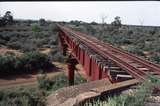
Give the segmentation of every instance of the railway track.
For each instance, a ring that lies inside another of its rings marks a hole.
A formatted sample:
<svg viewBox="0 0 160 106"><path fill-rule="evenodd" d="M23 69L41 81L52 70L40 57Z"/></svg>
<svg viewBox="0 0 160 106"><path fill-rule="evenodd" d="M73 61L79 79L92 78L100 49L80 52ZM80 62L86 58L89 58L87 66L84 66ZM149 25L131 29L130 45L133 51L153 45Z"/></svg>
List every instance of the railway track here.
<svg viewBox="0 0 160 106"><path fill-rule="evenodd" d="M71 36L72 36L72 38L78 39L78 40L98 54L105 58L105 59L109 59L113 61L116 65L124 70L128 73L135 78L139 80L145 80L148 75L149 74L153 75L160 76L160 66L156 64L154 64L146 60L140 58L134 55L122 50L118 48L116 48L111 45L107 43L104 43L100 41L95 38L79 32L75 31L72 30L66 27L59 26L60 28L66 35Z"/></svg>

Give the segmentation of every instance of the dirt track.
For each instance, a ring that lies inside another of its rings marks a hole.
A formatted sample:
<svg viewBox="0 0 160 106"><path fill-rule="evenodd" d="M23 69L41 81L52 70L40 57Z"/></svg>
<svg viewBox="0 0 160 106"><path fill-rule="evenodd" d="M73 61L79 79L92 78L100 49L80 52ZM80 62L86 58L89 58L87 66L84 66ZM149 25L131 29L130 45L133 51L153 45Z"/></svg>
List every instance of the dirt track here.
<svg viewBox="0 0 160 106"><path fill-rule="evenodd" d="M4 48L0 48L0 54L2 55L8 53L6 52L14 53L19 56L22 54L24 54L18 50L5 48L3 47Z"/></svg>
<svg viewBox="0 0 160 106"><path fill-rule="evenodd" d="M8 88L15 87L23 85L27 86L25 85L34 85L36 84L37 76L40 74L33 74L35 75L29 74L30 75L23 74L25 75L20 75L12 76L4 77L2 78L1 76L0 81L0 88ZM52 77L59 74L64 72L66 69L65 70L65 65L61 63L56 62L52 63L56 66L56 69L53 69L52 72L47 73L47 75L48 77Z"/></svg>

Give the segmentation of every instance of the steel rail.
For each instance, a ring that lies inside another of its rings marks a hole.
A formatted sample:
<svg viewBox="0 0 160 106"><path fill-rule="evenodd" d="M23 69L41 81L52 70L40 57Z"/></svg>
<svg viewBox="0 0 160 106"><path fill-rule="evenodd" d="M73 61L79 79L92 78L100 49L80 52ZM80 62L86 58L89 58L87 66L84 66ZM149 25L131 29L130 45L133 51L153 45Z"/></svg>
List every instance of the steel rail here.
<svg viewBox="0 0 160 106"><path fill-rule="evenodd" d="M91 48L99 54L103 56L105 59L106 57L109 58L116 63L117 63L117 65L126 70L128 70L131 75L134 75L132 76L138 79L143 79L144 81L145 77L144 75L146 74L146 73L139 70L138 72L138 68L136 68L124 61L118 58L110 53L109 53L106 51L102 50L98 50L99 48L95 45L94 45L89 42L87 42L89 41L79 36L77 33L73 32L70 30L65 29L65 27L60 27L60 28L65 34L70 35L69 33L70 33L74 34L71 36L75 36L73 37L80 39L81 41L82 42ZM68 33L66 33L67 31Z"/></svg>

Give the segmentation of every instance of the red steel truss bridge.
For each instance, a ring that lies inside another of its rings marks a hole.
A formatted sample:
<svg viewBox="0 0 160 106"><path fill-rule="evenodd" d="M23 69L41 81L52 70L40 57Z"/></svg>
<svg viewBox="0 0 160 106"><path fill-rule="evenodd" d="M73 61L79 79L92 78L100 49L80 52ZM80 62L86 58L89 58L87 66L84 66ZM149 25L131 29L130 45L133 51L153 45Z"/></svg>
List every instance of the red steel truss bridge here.
<svg viewBox="0 0 160 106"><path fill-rule="evenodd" d="M108 43L103 43L105 42L100 41L92 36L90 36L80 32L72 30L73 29L64 26L58 25L59 31L59 37L61 44L62 49L63 47L63 53L65 56L67 51L70 55L69 54L68 65L68 75L71 84L73 83L75 64L79 63L82 65L87 76L90 80L98 80L100 79L107 78L112 82L118 82L130 79L136 79L140 81L142 81L146 79L149 74L157 76L160 76L160 66L136 56L121 49L115 47Z"/></svg>

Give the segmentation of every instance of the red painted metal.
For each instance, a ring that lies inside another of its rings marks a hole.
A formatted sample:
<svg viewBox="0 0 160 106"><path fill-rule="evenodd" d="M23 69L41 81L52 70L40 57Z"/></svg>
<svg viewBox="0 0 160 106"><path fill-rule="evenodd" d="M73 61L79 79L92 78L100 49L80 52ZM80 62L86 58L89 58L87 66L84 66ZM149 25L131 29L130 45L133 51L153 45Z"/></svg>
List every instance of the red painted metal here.
<svg viewBox="0 0 160 106"><path fill-rule="evenodd" d="M91 66L91 59L87 53L85 51L85 56L84 60L85 58L84 62L85 61L84 65L84 69L86 72L87 76L91 76L91 68L90 70Z"/></svg>
<svg viewBox="0 0 160 106"><path fill-rule="evenodd" d="M116 48L111 45L107 43L104 43L90 36L85 36L87 35L76 31L74 31L66 27L61 27L63 26L58 25L60 29L60 41L63 42L61 38L63 36L64 39L66 44L67 44L70 49L74 49L76 44L76 43L74 39L80 40L79 41L88 48L93 51L97 54L101 56L105 59L109 59L113 62L118 66L127 72L135 78L140 79L142 79L141 80L146 78L148 72L156 73L156 75L160 75L160 66L156 64L154 64L148 61L142 59L134 55L117 48ZM80 48L80 46L77 46L74 52L72 53L79 62L80 63L82 64L89 78L90 76L92 80L96 80L104 78L109 78L108 73L108 69L106 66L102 66L102 64L94 58L88 53L86 49ZM139 65L144 68L147 68L149 71L140 70L140 68L132 64L133 63Z"/></svg>
<svg viewBox="0 0 160 106"><path fill-rule="evenodd" d="M91 78L93 80L99 80L101 75L101 71L100 68L96 62L97 61L93 59L92 64L91 62L92 66L91 65L92 69Z"/></svg>
<svg viewBox="0 0 160 106"><path fill-rule="evenodd" d="M82 49L80 49L80 62L83 66L84 64L84 50Z"/></svg>

